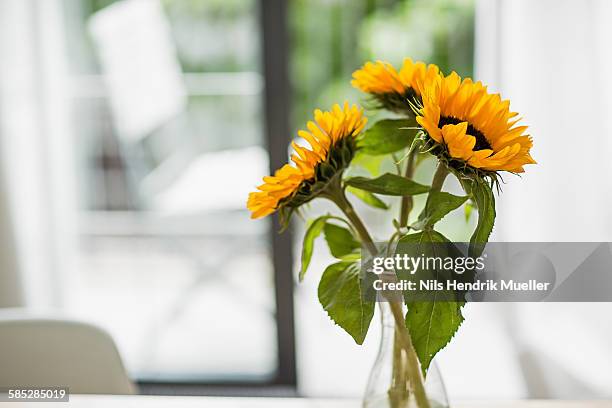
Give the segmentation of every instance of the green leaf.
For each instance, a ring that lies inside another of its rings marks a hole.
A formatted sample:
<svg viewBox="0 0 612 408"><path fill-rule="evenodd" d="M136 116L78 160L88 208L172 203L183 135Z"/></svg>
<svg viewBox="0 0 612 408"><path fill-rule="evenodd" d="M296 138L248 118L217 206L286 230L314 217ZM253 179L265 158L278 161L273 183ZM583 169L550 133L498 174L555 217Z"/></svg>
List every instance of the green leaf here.
<svg viewBox="0 0 612 408"><path fill-rule="evenodd" d="M347 187L347 191L354 195L365 203L375 208L384 209L382 210L386 210L390 207L386 203L372 193L352 187Z"/></svg>
<svg viewBox="0 0 612 408"><path fill-rule="evenodd" d="M302 246L301 267L299 274L299 281L302 282L311 261L314 248L314 241L321 233L327 221L331 216L327 215L325 216L321 216L310 222L310 223L305 233Z"/></svg>
<svg viewBox="0 0 612 408"><path fill-rule="evenodd" d="M411 335L414 346L420 361L423 372L425 373L429 367L435 355L451 341L464 319L461 310L463 303L459 302L416 302L408 305L408 311L406 315L406 325Z"/></svg>
<svg viewBox="0 0 612 408"><path fill-rule="evenodd" d="M361 251L359 250L360 251L355 251L345 255L339 258L342 261L353 262L360 261L361 259Z"/></svg>
<svg viewBox="0 0 612 408"><path fill-rule="evenodd" d="M406 325L411 335L413 343L424 373L426 373L434 356L449 343L460 326L464 319L461 312L464 301L454 301L448 300L455 298L453 293L441 293L439 298L437 290L432 296L430 292L428 301L411 301L409 292L405 294L408 310L406 316ZM454 253L453 246L446 237L432 229L405 236L399 242L405 244L417 244L412 249L417 255L445 257L449 255L454 256L461 256L460 253ZM420 279L439 278L440 271L421 271ZM437 252L444 248L447 252L443 253Z"/></svg>
<svg viewBox="0 0 612 408"><path fill-rule="evenodd" d="M446 216L447 214L456 209L466 202L469 196L458 196L445 192L432 191L428 196L426 204L417 221L412 227L415 229L420 230L432 226Z"/></svg>
<svg viewBox="0 0 612 408"><path fill-rule="evenodd" d="M415 119L384 119L373 124L369 129L365 131L363 137L358 141L358 146L364 154L373 155L382 155L392 153L410 147L417 132L417 124Z"/></svg>
<svg viewBox="0 0 612 408"><path fill-rule="evenodd" d="M351 231L346 228L329 223L326 223L324 227L324 235L329 248L332 255L337 258L341 258L351 253L356 249L360 248L360 244L354 237Z"/></svg>
<svg viewBox="0 0 612 408"><path fill-rule="evenodd" d="M464 190L471 195L478 211L478 219L476 227L471 237L470 242L469 255L473 257L477 257L481 255L493 229L496 215L494 194L489 184L484 181L468 181L463 183Z"/></svg>
<svg viewBox="0 0 612 408"><path fill-rule="evenodd" d="M429 187L415 182L406 178L390 173L386 173L378 177L373 179L362 177L356 177L350 178L345 181L347 185L363 190L384 195L399 196L405 196L421 194L429 191Z"/></svg>
<svg viewBox="0 0 612 408"><path fill-rule="evenodd" d="M352 336L357 344L362 344L365 338L374 313L375 302L367 302L363 301L359 263L340 262L330 265L324 272L318 288L319 301L332 320Z"/></svg>

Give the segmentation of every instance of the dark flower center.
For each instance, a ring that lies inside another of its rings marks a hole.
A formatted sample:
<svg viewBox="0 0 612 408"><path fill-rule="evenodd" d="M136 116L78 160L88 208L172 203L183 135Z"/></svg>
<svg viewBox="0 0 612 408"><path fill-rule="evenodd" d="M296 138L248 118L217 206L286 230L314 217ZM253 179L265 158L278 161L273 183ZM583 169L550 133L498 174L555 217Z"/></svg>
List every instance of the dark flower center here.
<svg viewBox="0 0 612 408"><path fill-rule="evenodd" d="M476 138L476 142L473 150L476 151L488 149L492 150L492 147L482 132L475 128L468 122L467 134L474 136ZM441 129L445 125L456 125L465 121L450 116L448 117L445 116L441 116L438 126Z"/></svg>
<svg viewBox="0 0 612 408"><path fill-rule="evenodd" d="M385 93L374 94L374 98L379 102L378 108L385 108L394 112L406 114L413 116L414 112L412 104L420 104L421 102L420 98L412 87L406 87L404 93L391 92Z"/></svg>

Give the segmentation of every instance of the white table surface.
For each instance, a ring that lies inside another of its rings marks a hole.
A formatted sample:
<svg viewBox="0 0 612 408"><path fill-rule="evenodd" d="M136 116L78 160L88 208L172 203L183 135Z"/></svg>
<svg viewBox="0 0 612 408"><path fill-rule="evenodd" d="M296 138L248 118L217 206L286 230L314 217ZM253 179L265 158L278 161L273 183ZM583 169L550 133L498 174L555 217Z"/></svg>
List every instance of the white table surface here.
<svg viewBox="0 0 612 408"><path fill-rule="evenodd" d="M183 397L161 396L121 396L71 395L70 402L56 403L46 402L41 404L40 402L10 402L0 403L0 407L29 408L63 407L78 408L111 408L207 408L325 408L360 408L360 400L293 399L283 398L236 398L214 397ZM612 401L538 401L533 400L529 401L510 401L496 402L486 401L457 403L452 405L453 408L612 408Z"/></svg>

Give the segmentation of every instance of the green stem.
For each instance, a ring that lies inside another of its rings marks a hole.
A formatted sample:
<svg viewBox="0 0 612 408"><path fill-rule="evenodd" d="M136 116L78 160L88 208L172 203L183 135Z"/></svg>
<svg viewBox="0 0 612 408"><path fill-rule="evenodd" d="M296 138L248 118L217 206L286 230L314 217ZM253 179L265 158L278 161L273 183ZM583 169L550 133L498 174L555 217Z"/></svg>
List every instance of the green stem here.
<svg viewBox="0 0 612 408"><path fill-rule="evenodd" d="M429 407L429 402L426 396L422 378L419 360L413 345L411 337L408 331L405 327L403 308L402 303L390 302L390 307L396 323L394 350L393 383L390 395L392 404L397 403L397 399L401 400L401 395L402 389L401 385L402 377L399 373L404 371L403 367L405 363L408 367L407 374L412 385L414 394L418 407ZM441 191L445 180L449 173L447 166L440 161L437 168L432 181L431 191ZM402 202L400 224L402 226L407 226L408 216L413 204L411 197L403 197ZM411 179L412 175L413 165L410 160L406 172L406 177ZM397 350L398 342L402 344L406 354L406 361L404 362L401 349ZM411 156L411 160L415 156Z"/></svg>
<svg viewBox="0 0 612 408"><path fill-rule="evenodd" d="M445 180L449 173L447 166L443 162L439 162L435 173L432 182L431 189L430 191L438 192L441 191L443 185Z"/></svg>
<svg viewBox="0 0 612 408"><path fill-rule="evenodd" d="M409 215L412 209L413 205L413 196L403 196L402 198L400 212L400 220L399 222L401 227L405 227L408 225ZM405 178L412 180L415 168L415 162L417 153L416 149L409 153L408 162L405 171Z"/></svg>
<svg viewBox="0 0 612 408"><path fill-rule="evenodd" d="M361 241L372 255L377 255L378 250L370 234L351 204L346 197L343 190L341 188L328 194L328 198L332 200L342 211L346 216L356 231Z"/></svg>
<svg viewBox="0 0 612 408"><path fill-rule="evenodd" d="M421 374L421 367L409 333L405 325L404 314L402 308L402 304L398 302L390 302L390 307L396 323L397 332L407 354L407 363L408 367L407 374L412 385L417 407L422 408L431 408L425 391L423 378Z"/></svg>
<svg viewBox="0 0 612 408"><path fill-rule="evenodd" d="M416 402L418 408L431 408L426 395L418 357L414 348L411 337L405 325L403 309L403 303L387 297L394 318L399 338L407 354L408 372L409 380L412 385ZM325 196L336 204L342 211L353 225L363 243L373 257L377 254L378 250L370 234L351 204L346 197L343 189L336 184L335 186L330 186Z"/></svg>
<svg viewBox="0 0 612 408"><path fill-rule="evenodd" d="M403 375L404 369L402 351L403 349L398 337L397 329L394 331L392 375L390 387L388 392L391 408L400 408L402 401L405 401L407 397L407 385Z"/></svg>
<svg viewBox="0 0 612 408"><path fill-rule="evenodd" d="M392 383L388 393L389 393L390 402L392 408L406 408L405 403L409 397L409 386L406 375L405 353L402 343L400 339L400 335L396 327L393 334L394 338L393 347Z"/></svg>

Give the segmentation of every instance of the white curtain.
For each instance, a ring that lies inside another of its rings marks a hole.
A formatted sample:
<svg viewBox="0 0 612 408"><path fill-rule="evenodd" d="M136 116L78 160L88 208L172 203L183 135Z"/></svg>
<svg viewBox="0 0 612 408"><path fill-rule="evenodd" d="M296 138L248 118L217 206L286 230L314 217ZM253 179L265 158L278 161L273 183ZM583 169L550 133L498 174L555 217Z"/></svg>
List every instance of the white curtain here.
<svg viewBox="0 0 612 408"><path fill-rule="evenodd" d="M511 108L522 115L534 140L533 156L539 164L527 167L523 178L509 176L498 204L497 239L507 241L612 241L612 125L608 118L612 108L612 79L610 75L612 62L612 2L605 0L523 0L501 1L481 0L477 15L477 77L501 92L503 97L511 100Z"/></svg>
<svg viewBox="0 0 612 408"><path fill-rule="evenodd" d="M0 257L0 306L29 306L38 307L61 306L62 278L71 267L71 254L74 250L74 173L71 135L69 131L64 43L61 0L1 0L0 5L0 237L3 246Z"/></svg>
<svg viewBox="0 0 612 408"><path fill-rule="evenodd" d="M534 139L533 157L539 164L527 167L523 178L508 176L497 205L498 215L494 239L498 241L570 242L575 241L612 241L612 124L609 119L612 108L612 42L612 2L605 0L480 0L477 9L477 25L476 76L511 101L511 108L522 115ZM507 304L499 317L506 324L507 338L513 341L515 358L519 363L528 396L546 398L591 398L611 396L612 324L609 317L612 312L612 304L560 304Z"/></svg>

